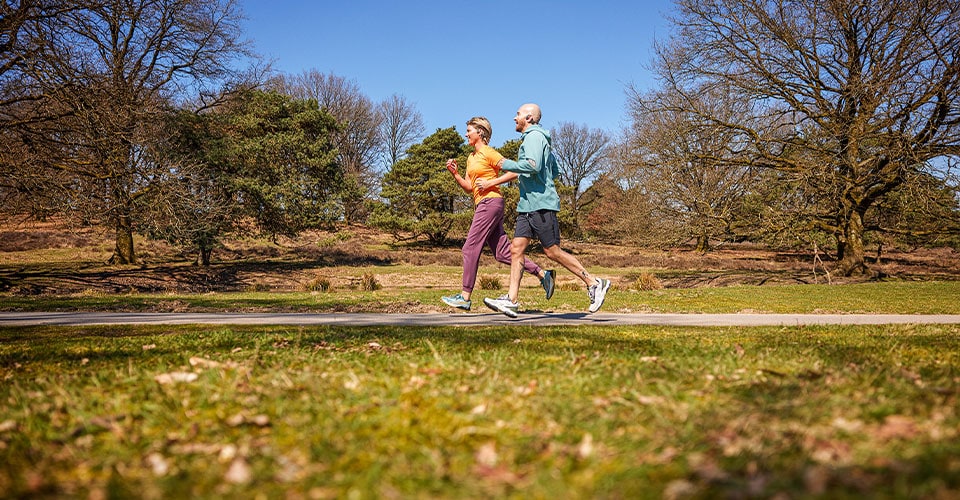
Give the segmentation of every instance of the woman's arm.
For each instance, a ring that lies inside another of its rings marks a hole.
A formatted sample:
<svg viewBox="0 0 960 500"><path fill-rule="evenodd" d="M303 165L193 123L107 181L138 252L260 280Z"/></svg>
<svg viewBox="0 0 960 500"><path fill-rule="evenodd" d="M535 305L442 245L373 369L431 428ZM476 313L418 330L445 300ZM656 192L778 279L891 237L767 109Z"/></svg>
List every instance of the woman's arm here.
<svg viewBox="0 0 960 500"><path fill-rule="evenodd" d="M468 181L459 174L458 169L458 165L456 161L452 159L448 159L446 165L447 170L452 174L454 178L463 190L469 194L473 194L473 188Z"/></svg>

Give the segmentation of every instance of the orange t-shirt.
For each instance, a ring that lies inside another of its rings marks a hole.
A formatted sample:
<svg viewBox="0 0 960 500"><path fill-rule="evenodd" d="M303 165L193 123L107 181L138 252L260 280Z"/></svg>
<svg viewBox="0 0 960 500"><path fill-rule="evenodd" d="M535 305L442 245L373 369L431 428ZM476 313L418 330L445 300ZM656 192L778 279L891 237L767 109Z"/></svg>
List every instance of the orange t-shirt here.
<svg viewBox="0 0 960 500"><path fill-rule="evenodd" d="M503 156L493 148L488 145L484 145L479 148L468 156L466 172L468 180L473 187L474 206L478 204L484 199L502 197L498 186L491 187L481 192L475 183L479 179L493 179L499 176L500 172L498 165L503 158Z"/></svg>

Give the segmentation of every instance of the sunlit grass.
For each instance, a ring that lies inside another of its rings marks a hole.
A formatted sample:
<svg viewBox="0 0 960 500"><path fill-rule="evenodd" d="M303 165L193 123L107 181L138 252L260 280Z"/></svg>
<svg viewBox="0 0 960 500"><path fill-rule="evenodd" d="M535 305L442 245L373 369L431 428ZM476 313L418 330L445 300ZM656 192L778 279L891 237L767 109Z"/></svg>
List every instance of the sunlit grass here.
<svg viewBox="0 0 960 500"><path fill-rule="evenodd" d="M960 282L890 281L886 282L840 285L745 286L644 291L614 289L608 294L603 312L643 313L831 313L960 314ZM425 288L393 286L389 274L373 275L386 286L381 290L365 291L356 286L352 288L334 288L329 291L293 292L225 292L194 294L167 293L147 294L137 293L121 294L83 293L61 296L27 296L2 294L2 310L38 311L89 310L137 311L328 312L449 312L439 299L442 295L455 293L459 280L447 287L440 286ZM588 301L585 291L558 290L550 301L545 300L542 291L534 281L528 279L521 290L522 310L550 312L581 311L587 309ZM481 303L483 297L501 295L505 290L479 290L475 291L474 312L487 312ZM357 272L357 284L364 274Z"/></svg>
<svg viewBox="0 0 960 500"><path fill-rule="evenodd" d="M229 327L181 326L0 329L0 490L7 496L268 497L594 498L731 497L839 497L948 498L960 494L960 325L766 328L568 327L448 328Z"/></svg>

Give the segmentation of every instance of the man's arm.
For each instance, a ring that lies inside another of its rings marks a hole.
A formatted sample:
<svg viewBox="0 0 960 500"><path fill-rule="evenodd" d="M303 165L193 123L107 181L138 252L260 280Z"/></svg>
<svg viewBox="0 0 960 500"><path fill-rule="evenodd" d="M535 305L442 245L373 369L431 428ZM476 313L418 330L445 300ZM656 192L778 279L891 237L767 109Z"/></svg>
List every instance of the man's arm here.
<svg viewBox="0 0 960 500"><path fill-rule="evenodd" d="M499 166L503 170L520 174L527 173L538 173L541 167L544 163L543 153L545 149L546 141L545 137L539 133L530 133L525 136L518 153L518 161L504 159Z"/></svg>

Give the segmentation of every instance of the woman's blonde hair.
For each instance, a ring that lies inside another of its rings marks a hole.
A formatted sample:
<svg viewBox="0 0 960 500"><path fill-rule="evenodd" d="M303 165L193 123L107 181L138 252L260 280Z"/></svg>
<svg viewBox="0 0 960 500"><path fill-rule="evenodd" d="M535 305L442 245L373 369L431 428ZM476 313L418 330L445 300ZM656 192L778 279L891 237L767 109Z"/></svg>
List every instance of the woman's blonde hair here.
<svg viewBox="0 0 960 500"><path fill-rule="evenodd" d="M466 122L467 126L474 126L479 132L484 143L489 144L492 134L492 127L489 121L484 117L477 116L472 118Z"/></svg>

